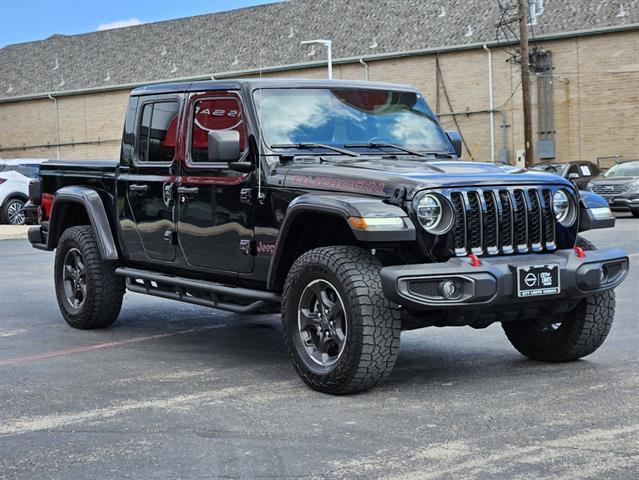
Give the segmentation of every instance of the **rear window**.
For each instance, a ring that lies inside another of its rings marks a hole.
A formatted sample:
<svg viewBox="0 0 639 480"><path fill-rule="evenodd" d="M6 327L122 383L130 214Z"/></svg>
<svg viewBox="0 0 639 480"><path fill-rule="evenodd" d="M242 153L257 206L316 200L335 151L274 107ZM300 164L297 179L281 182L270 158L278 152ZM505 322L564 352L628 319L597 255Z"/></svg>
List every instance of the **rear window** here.
<svg viewBox="0 0 639 480"><path fill-rule="evenodd" d="M140 128L138 150L138 160L145 162L170 162L174 159L176 141L177 123L179 108L179 104L175 101L162 101L164 102L148 103L143 106Z"/></svg>
<svg viewBox="0 0 639 480"><path fill-rule="evenodd" d="M16 169L16 172L20 173L26 177L31 178L38 178L38 173L40 170L40 166L38 165L18 165Z"/></svg>

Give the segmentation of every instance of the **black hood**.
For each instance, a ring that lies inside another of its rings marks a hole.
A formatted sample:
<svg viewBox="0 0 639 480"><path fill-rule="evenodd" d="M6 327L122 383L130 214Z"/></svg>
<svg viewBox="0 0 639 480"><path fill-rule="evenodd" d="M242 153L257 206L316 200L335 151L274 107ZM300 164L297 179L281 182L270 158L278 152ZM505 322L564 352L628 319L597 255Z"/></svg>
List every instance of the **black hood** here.
<svg viewBox="0 0 639 480"><path fill-rule="evenodd" d="M553 174L486 163L445 160L439 161L411 161L395 159L372 158L342 160L331 160L321 163L317 160L297 161L278 169L280 174L285 173L284 187L329 191L343 191L390 197L397 188L405 188L409 199L418 191L429 188L499 186L553 184L562 184L572 188L572 184L558 176Z"/></svg>

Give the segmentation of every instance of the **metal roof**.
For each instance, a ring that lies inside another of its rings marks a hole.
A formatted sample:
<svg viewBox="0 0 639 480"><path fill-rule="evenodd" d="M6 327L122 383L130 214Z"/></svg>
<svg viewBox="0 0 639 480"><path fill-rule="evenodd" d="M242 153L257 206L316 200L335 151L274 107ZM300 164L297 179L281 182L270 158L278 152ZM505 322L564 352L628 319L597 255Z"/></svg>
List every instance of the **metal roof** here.
<svg viewBox="0 0 639 480"><path fill-rule="evenodd" d="M224 12L77 35L55 35L44 40L6 46L0 50L0 101L36 96L52 92L67 92L114 89L161 81L194 79L254 72L260 67L270 70L294 65L303 66L325 63L325 53L318 47L301 46L299 41L326 37L333 41L334 59L379 58L442 48L467 48L495 40L495 25L499 17L497 0L291 0L282 2ZM539 39L564 34L583 34L610 29L639 28L639 0L545 0L545 9L533 31Z"/></svg>

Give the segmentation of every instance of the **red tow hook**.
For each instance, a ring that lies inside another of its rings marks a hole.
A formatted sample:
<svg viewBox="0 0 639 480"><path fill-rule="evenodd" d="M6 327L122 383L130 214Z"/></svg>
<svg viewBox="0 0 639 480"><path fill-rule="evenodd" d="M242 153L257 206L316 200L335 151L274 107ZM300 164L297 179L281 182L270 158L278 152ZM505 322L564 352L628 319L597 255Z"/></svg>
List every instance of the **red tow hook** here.
<svg viewBox="0 0 639 480"><path fill-rule="evenodd" d="M478 267L481 265L481 261L480 260L476 255L471 253L471 254L468 255L468 257L471 261L471 266L474 267Z"/></svg>
<svg viewBox="0 0 639 480"><path fill-rule="evenodd" d="M577 258L585 258L586 256L584 251L583 248L577 246L573 248L576 254Z"/></svg>

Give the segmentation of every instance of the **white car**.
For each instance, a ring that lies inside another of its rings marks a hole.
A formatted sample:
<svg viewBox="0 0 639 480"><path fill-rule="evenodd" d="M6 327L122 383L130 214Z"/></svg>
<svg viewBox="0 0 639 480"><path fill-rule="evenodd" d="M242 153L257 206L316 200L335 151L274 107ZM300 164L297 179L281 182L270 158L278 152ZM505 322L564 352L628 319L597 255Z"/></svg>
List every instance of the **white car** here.
<svg viewBox="0 0 639 480"><path fill-rule="evenodd" d="M24 206L28 199L28 187L30 180L38 177L39 165L46 159L26 159L0 160L0 223L16 225L21 225L25 223L25 217Z"/></svg>

